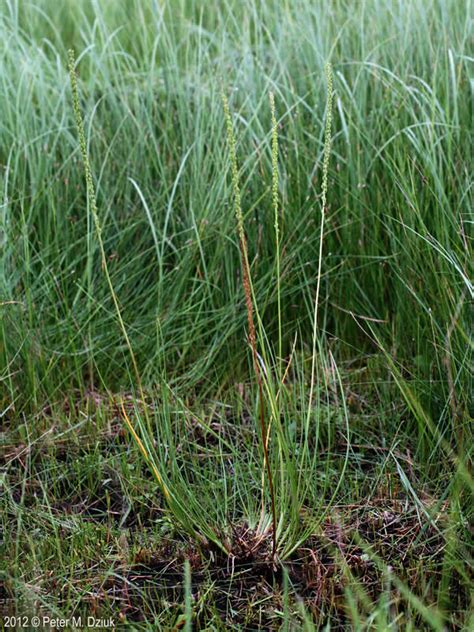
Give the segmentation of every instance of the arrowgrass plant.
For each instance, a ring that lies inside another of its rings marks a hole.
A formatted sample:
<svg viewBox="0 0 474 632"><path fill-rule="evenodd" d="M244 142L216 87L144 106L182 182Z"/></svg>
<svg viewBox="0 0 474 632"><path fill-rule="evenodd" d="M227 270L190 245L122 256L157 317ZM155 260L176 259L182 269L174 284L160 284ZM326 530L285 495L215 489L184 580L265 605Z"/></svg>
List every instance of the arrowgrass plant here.
<svg viewBox="0 0 474 632"><path fill-rule="evenodd" d="M300 477L301 472L305 470L303 463L293 459L294 446L290 443L282 430L280 419L281 415L278 400L284 380L281 368L281 338L282 330L280 296L280 257L278 173L278 135L275 108L274 94L270 92L270 99L272 130L271 160L272 172L272 203L274 215L275 245L276 251L278 334L275 368L277 372L276 386L273 382L271 371L265 352L260 355L257 349L257 339L254 321L254 310L257 314L261 332L260 337L263 347L268 340L261 326L261 320L254 302L254 295L243 216L236 149L236 142L228 100L223 91L222 96L223 102L231 167L234 206L241 257L242 273L242 282L246 304L249 341L258 388L260 429L264 468L267 478L272 517L272 552L274 559L277 552L277 538L278 528L275 493L272 469L269 456L270 435L272 422L278 426L278 435L279 455L278 468L283 476L288 475L289 481L282 480L282 487L289 486L292 506L296 503L297 507L293 514L293 520L298 518L303 504L301 491L306 489ZM332 65L326 64L327 90L326 117L322 166L321 207L320 212L321 216L316 287L313 321L313 343L309 392L305 429L305 443L307 448L309 433L309 426L314 414L313 405L313 398L315 387L315 378L317 335L317 323L322 266L329 165L332 140L331 135L333 91ZM264 381L270 404L271 420L267 430L265 418L264 395ZM292 551L302 536L297 530L290 541L289 550ZM287 513L282 509L281 516L283 520ZM298 480L291 480L298 472ZM287 525L281 524L283 530ZM271 347L268 354L272 354Z"/></svg>
<svg viewBox="0 0 474 632"><path fill-rule="evenodd" d="M269 97L270 101L272 125L272 199L274 214L275 247L276 269L277 298L278 330L278 366L279 370L278 377L281 383L283 377L282 366L282 325L281 302L281 262L280 239L279 199L279 182L278 159L278 125L276 117L276 113L274 93L270 92Z"/></svg>
<svg viewBox="0 0 474 632"><path fill-rule="evenodd" d="M257 349L257 342L253 315L254 311L251 274L248 256L248 251L241 205L241 199L236 151L236 144L228 101L224 92L222 96L226 121L227 137L231 163L235 214L237 222L237 230L240 248L242 265L242 281L245 297L247 315L249 342L252 353L253 365L258 385L259 399L259 413L261 436L261 441L265 467L267 475L272 517L273 538L272 551L273 557L275 557L277 548L277 519L274 486L268 451L269 438L265 420L264 393L259 357ZM278 234L278 227L276 223L276 231Z"/></svg>
<svg viewBox="0 0 474 632"><path fill-rule="evenodd" d="M146 464L150 469L174 517L184 529L197 538L208 537L222 548L222 543L213 530L208 528L209 521L205 519L200 522L195 501L182 491L178 484L174 485L167 482L164 473L161 473L164 460L157 458L153 445L155 441L150 423L150 418L146 405L138 415L140 436L129 417L122 400L120 406L122 417ZM131 358L139 396L142 403L146 401L136 360L122 315L120 305L110 277L98 212L92 172L88 155L78 91L74 52L69 50L69 70L73 101L74 115L84 169L87 191L87 196L94 222L101 255L101 267L106 276L121 331L125 340L127 349ZM146 419L144 424L141 420L142 415Z"/></svg>
<svg viewBox="0 0 474 632"><path fill-rule="evenodd" d="M139 372L133 349L123 320L118 300L110 276L98 212L95 190L92 172L89 159L80 104L75 66L75 57L74 52L71 48L68 52L69 70L74 115L85 176L88 203L94 223L101 256L101 267L106 277L116 312L117 317L133 366L134 374L141 399L145 400ZM151 462L149 453L134 429L126 413L122 403L122 409L125 421L131 433L146 461L151 467L157 481L166 498L170 499L170 494L156 466Z"/></svg>

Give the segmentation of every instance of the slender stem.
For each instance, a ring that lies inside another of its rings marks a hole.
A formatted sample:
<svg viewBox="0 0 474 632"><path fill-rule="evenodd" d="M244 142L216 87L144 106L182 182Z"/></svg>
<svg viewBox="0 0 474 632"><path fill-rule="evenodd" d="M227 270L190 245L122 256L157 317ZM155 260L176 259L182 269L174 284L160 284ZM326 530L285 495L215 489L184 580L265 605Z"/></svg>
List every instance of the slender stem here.
<svg viewBox="0 0 474 632"><path fill-rule="evenodd" d="M82 114L81 112L75 65L75 57L73 49L68 51L68 60L73 106L74 116L85 175L88 204L93 218L101 256L101 266L106 278L121 330L130 356L138 387L141 400L145 403L145 398L138 366L131 342L126 329L118 299L110 276L99 217L92 171L88 154ZM147 408L145 406L144 411L147 422L151 429Z"/></svg>
<svg viewBox="0 0 474 632"><path fill-rule="evenodd" d="M326 121L325 127L323 157L321 196L321 214L317 280L316 291L314 306L313 323L312 357L311 370L310 390L307 417L307 426L309 423L313 398L315 377L317 329L318 322L319 302L322 268L324 234L328 181L328 173L332 141L331 137L332 121L333 79L331 63L328 63L325 68L327 80Z"/></svg>
<svg viewBox="0 0 474 632"><path fill-rule="evenodd" d="M239 179L239 174L236 155L236 144L228 101L226 95L222 92L222 98L226 122L228 142L231 162L232 180L234 199L234 209L236 218L242 265L243 285L246 303L249 339L252 352L253 364L258 386L259 396L259 412L262 443L265 467L267 474L272 516L272 527L273 531L272 546L272 553L275 558L277 546L277 527L276 506L272 472L269 457L265 416L263 385L262 377L258 357L255 328L253 314L254 308L252 298L252 287L247 245L242 212Z"/></svg>
<svg viewBox="0 0 474 632"><path fill-rule="evenodd" d="M276 117L275 102L274 95L271 91L269 96L270 100L272 123L272 199L274 214L274 222L276 253L277 296L278 328L278 354L279 376L279 382L282 378L282 328L281 305L281 290L280 267L280 238L279 215L279 196L278 189L279 185L278 172L278 127Z"/></svg>

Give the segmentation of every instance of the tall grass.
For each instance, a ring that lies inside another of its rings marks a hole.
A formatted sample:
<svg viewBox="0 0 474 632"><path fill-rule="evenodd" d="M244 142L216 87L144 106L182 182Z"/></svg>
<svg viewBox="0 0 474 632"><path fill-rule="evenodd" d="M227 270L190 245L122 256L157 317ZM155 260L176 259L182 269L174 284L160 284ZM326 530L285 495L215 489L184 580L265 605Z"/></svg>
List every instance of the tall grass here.
<svg viewBox="0 0 474 632"><path fill-rule="evenodd" d="M290 353L295 327L305 340L312 330L310 279L317 278L319 231L311 229L319 187L315 150L322 148L321 93L322 61L333 48L336 87L334 161L330 174L332 196L327 215L327 255L321 278L321 325L337 342L341 359L377 350L352 314L383 321L377 327L381 340L410 380L423 407L439 424L445 424L450 398L443 344L470 268L469 219L470 186L466 144L460 141L469 122L468 98L467 7L462 3L387 3L373 12L357 7L346 22L344 6L319 13L309 4L248 6L249 24L238 29L232 2L211 8L195 23L198 6L191 2L174 9L131 3L82 4L51 14L45 1L32 5L5 3L2 8L3 70L4 255L3 260L3 361L7 391L21 409L83 384L93 365L108 384L121 384L130 371L106 279L98 270L94 225L79 178L64 65L65 41L84 51L80 61L86 111L94 118L84 127L97 175L97 196L103 212L102 231L112 279L143 380L153 381L155 367L166 365L171 380L192 387L205 375L232 382L234 369L243 377L246 365L239 338L242 327L239 286L235 279L236 253L228 247L233 227L224 206L229 198L221 167L223 123L212 78L216 64L226 72L235 65L236 109L243 119L242 140L247 149L242 182L249 208L248 242L259 245L259 270L255 290L269 336L282 339L281 356ZM280 107L282 205L287 208L281 246L281 286L276 292L272 258L274 239L270 218L271 154L267 132L269 90L274 92ZM465 300L450 339L452 379L459 411L466 410L469 381L465 351L468 304ZM271 51L258 66L252 63L252 51ZM277 336L279 313L286 328ZM144 36L133 36L142 24ZM285 35L277 25L287 24Z"/></svg>

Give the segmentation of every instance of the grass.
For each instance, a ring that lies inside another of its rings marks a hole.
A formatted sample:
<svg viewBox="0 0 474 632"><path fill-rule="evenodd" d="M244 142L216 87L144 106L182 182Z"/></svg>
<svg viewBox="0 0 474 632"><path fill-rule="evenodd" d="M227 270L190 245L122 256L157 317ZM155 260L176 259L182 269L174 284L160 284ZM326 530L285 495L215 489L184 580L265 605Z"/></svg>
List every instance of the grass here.
<svg viewBox="0 0 474 632"><path fill-rule="evenodd" d="M1 7L0 121L2 185L0 295L0 402L2 413L2 607L5 614L112 617L122 629L440 630L472 628L472 296L472 235L470 2L406 0L399 2L233 2L107 0L99 2L6 1ZM76 50L77 83L73 99L68 72L68 49ZM332 107L327 105L327 62L333 68Z"/></svg>

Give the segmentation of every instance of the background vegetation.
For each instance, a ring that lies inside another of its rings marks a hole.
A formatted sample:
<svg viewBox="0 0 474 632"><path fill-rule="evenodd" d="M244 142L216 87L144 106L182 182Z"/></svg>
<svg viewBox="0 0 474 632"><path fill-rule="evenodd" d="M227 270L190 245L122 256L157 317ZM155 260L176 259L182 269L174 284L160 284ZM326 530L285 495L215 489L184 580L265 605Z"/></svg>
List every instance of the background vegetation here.
<svg viewBox="0 0 474 632"><path fill-rule="evenodd" d="M472 94L471 3L457 0L319 1L300 0L146 1L5 0L0 7L0 165L2 173L0 291L0 401L2 410L4 595L7 611L110 614L134 630L194 625L198 629L324 629L454 629L469 628L472 408L472 191L471 168ZM243 209L258 326L278 509L279 562L269 561L270 517L258 430L258 395L246 333L246 314L221 90L228 96L236 138ZM326 89L325 64L330 59L334 73L333 125L322 267L314 396L311 387L314 299L318 274ZM112 294L108 285L81 161L67 67L67 49L76 49L79 90ZM277 258L272 191L272 124L268 92L274 92L279 140L278 171L280 244ZM113 303L115 295L135 359L139 380ZM145 448L147 459L127 427L127 418Z"/></svg>

